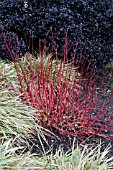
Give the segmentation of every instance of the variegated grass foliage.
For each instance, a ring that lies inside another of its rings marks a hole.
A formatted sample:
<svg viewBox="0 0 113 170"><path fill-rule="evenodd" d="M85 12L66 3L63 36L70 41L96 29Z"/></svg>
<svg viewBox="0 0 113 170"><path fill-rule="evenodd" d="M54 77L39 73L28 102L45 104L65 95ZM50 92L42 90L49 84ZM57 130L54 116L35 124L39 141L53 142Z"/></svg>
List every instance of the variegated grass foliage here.
<svg viewBox="0 0 113 170"><path fill-rule="evenodd" d="M113 169L113 157L109 158L108 159L107 155L110 149L109 145L102 153L100 152L101 148L101 144L97 147L93 149L92 148L88 149L84 146L82 150L78 145L76 149L73 148L69 152L64 153L60 147L53 156L52 153L48 155L44 152L44 148L42 146L43 153L43 157L39 157L35 154L31 154L29 150L26 154L22 152L25 148L21 146L21 140L25 141L28 136L33 134L37 134L41 144L41 137L44 138L44 133L50 133L46 131L41 127L40 127L35 123L36 117L34 116L35 110L25 103L21 98L22 94L19 91L19 87L17 78L16 73L14 67L12 63L6 63L0 59L0 169L12 169L10 170L17 169L29 169L36 170L34 169L45 170L101 170L106 170ZM14 143L20 141L16 145ZM13 82L13 87L12 85ZM27 146L27 141L26 144Z"/></svg>
<svg viewBox="0 0 113 170"><path fill-rule="evenodd" d="M37 54L33 55L29 54L31 53L26 53L24 57L19 60L19 62L17 60L16 65L20 66L21 65L25 65L25 68L28 74L30 75L30 73L31 69L32 69L32 70L34 74L41 70L41 63L42 61L45 77L48 73L49 69L51 69L51 78L53 82L57 77L55 76L57 75L56 72L56 68L57 66L57 71L60 71L58 70L63 69L64 73L63 71L63 77L64 81L65 81L67 74L66 76L67 68L70 75L70 80L73 81L73 78L74 80L76 75L76 78L80 76L80 74L77 69L78 68L75 68L72 62L69 62L69 64L66 60L65 64L63 60L62 62L62 60L53 58L53 54L46 54L46 52L42 52L42 54L35 53ZM21 69L19 69L20 71L21 73ZM29 67L33 67L31 68ZM19 63L20 62L20 64Z"/></svg>
<svg viewBox="0 0 113 170"><path fill-rule="evenodd" d="M101 144L94 148L87 149L87 147L84 147L82 150L80 146L77 146L76 149L69 150L69 151L65 153L59 148L56 152L54 156L53 154L47 155L42 156L44 157L39 157L36 155L30 154L30 152L23 154L18 155L17 156L16 151L23 148L21 147L12 147L13 140L8 140L1 145L0 150L1 154L0 155L0 169L11 169L11 170L15 169L38 170L109 170L113 168L113 157L109 158L107 158L107 155L109 151L110 147L111 146L106 147L104 151L102 153L100 152L101 146Z"/></svg>
<svg viewBox="0 0 113 170"><path fill-rule="evenodd" d="M5 62L4 61L0 61L0 141L2 141L6 140L10 138L15 138L15 142L17 146L17 140L20 144L23 140L25 144L25 141L27 146L27 142L26 138L34 134L38 136L39 140L42 138L40 137L44 138L44 133L48 133L50 132L46 131L36 123L36 119L34 115L36 111L28 105L23 101L21 100L22 96L18 89L18 81L16 77L16 72L15 72L13 64L5 64ZM13 87L12 84L12 79L13 81Z"/></svg>

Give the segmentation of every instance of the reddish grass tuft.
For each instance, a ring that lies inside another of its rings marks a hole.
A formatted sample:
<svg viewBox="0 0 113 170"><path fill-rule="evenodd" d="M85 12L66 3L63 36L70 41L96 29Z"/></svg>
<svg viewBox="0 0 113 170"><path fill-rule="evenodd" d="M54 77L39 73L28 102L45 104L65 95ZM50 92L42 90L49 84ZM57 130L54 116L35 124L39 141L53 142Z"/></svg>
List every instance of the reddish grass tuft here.
<svg viewBox="0 0 113 170"><path fill-rule="evenodd" d="M76 55L74 55L73 60L70 65L67 62L67 41L64 47L64 61L58 60L57 51L56 52L56 59L52 61L51 56L47 61L45 55L44 51L40 50L39 58L33 58L28 52L27 59L27 64L23 62L26 60L18 59L16 60L13 58L14 65L16 70L21 91L24 97L29 104L30 105L37 110L36 115L38 119L37 123L47 129L53 131L55 128L60 134L68 136L78 136L80 139L98 135L106 138L113 137L113 136L108 133L109 131L113 132L113 112L109 113L107 109L111 100L113 97L113 90L107 102L101 98L106 95L106 88L101 87L97 94L97 85L96 83L98 79L95 75L95 66L92 66L92 69L90 71L90 79L88 71L83 78L84 73L82 69L79 73L78 69L82 58L82 55L78 63L78 67L74 68L73 62L75 59ZM44 62L46 59L46 66ZM100 89L102 91L100 94ZM90 64L87 66L90 67Z"/></svg>

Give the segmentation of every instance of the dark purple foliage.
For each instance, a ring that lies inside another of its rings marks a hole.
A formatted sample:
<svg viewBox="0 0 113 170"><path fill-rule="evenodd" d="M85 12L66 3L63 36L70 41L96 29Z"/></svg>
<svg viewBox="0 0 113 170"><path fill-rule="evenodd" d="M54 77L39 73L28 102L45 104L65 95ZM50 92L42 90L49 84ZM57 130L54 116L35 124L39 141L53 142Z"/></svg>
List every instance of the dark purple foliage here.
<svg viewBox="0 0 113 170"><path fill-rule="evenodd" d="M49 51L53 50L52 39L52 34L53 32L54 37L56 41L59 54L62 58L62 51L60 47L64 44L66 32L68 28L70 42L69 40L70 52L68 58L72 55L77 43L78 43L77 54L79 59L83 46L85 45L87 54L90 59L92 55L93 56L97 64L101 62L101 63L105 63L109 61L112 57L113 52L112 47L112 33L113 13L113 9L112 0L94 0L96 1L88 0L76 0L72 1L62 0L25 0L27 1L21 0L2 0L0 4L0 21L2 25L2 29L7 35L10 32L15 33L14 36L23 41L22 49L26 48L25 44L27 43L27 47L30 42L30 49L32 52L32 41L34 41L34 49L39 49L39 39L44 39L46 34L48 30L53 29L47 39L47 43L49 48ZM5 50L3 41L1 38L0 43L0 47L1 57L5 58L9 56L9 54L4 55ZM85 55L84 58L85 61Z"/></svg>

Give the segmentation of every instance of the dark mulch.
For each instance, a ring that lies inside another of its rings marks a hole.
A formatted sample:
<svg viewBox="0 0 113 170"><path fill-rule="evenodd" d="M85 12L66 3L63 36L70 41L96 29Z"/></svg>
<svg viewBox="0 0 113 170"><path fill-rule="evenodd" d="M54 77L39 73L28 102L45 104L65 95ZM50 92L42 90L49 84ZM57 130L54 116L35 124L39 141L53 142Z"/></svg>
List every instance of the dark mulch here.
<svg viewBox="0 0 113 170"><path fill-rule="evenodd" d="M24 153L30 150L32 154L36 154L36 155L41 157L45 150L46 154L48 154L52 153L55 154L56 150L58 150L60 148L66 153L70 148L70 153L71 151L70 141L68 137L62 137L62 135L57 136L57 137L50 135L44 136L46 137L46 141L45 141L42 139L41 138L42 144L40 142L38 136L34 136L32 135L28 137L28 139L21 141L21 146L25 147L23 151L19 151L19 153L22 152ZM74 136L73 135L72 140L75 141L74 145L75 149L78 144L81 146L82 149L84 146L87 146L87 148L93 147L93 148L97 146L101 143L102 144L101 151L105 151L104 150L109 144L111 147L107 156L111 157L112 155L113 157L113 138L111 139L106 139L102 137L94 136L91 137L83 140L82 141L76 137ZM47 140L47 144L46 142ZM26 144L27 142L27 146Z"/></svg>

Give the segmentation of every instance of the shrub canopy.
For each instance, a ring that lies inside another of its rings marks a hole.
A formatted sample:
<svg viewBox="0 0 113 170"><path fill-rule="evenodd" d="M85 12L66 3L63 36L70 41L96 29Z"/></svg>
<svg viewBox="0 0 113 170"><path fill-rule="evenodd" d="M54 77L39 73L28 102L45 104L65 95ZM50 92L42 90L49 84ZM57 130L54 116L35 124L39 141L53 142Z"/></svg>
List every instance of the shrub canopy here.
<svg viewBox="0 0 113 170"><path fill-rule="evenodd" d="M34 49L38 48L39 39L44 39L47 31L52 29L47 38L47 42L50 52L53 48L52 33L53 33L55 42L56 41L59 54L60 55L62 51L61 48L64 43L65 39L66 32L68 29L69 41L69 46L71 53L77 48L78 57L85 43L87 55L94 57L97 62L101 60L102 62L106 63L110 59L113 52L112 49L112 18L113 14L112 5L112 0L95 0L91 1L87 0L76 0L72 1L62 0L20 0L2 0L0 4L0 21L2 25L2 32L6 32L8 41L10 36L10 31L13 35L13 40L16 36L21 42L21 45L18 50L22 47L22 49L26 50L26 40L29 41L29 35L30 37L30 41L33 40L34 42ZM3 42L3 38L1 38L0 43L1 49L0 47L1 56L2 58L7 56L8 58L9 54L5 55L6 51L5 46ZM32 48L32 44L30 47Z"/></svg>

